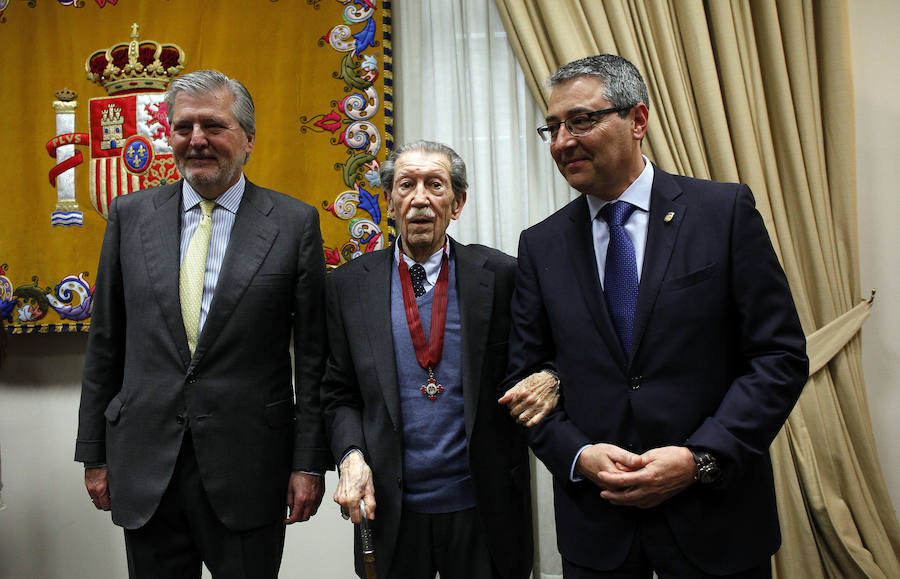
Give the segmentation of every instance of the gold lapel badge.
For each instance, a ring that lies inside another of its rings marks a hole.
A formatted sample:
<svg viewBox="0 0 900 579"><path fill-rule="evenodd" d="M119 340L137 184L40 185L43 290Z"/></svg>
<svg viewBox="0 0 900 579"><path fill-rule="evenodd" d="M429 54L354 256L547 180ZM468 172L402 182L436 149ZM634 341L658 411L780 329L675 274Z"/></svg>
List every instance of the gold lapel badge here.
<svg viewBox="0 0 900 579"><path fill-rule="evenodd" d="M675 215L675 213L671 211L666 214L664 218L664 222L667 223L671 222Z"/></svg>

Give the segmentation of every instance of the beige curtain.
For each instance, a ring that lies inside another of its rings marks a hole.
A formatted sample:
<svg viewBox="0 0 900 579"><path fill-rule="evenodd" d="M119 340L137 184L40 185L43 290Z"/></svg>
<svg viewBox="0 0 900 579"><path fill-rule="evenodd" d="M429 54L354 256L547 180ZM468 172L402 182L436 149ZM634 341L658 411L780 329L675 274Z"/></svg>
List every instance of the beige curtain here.
<svg viewBox="0 0 900 579"><path fill-rule="evenodd" d="M872 306L859 286L855 136L847 1L790 0L750 2L735 0L495 0L533 93L545 109L549 90L543 83L559 65L594 53L615 52L634 62L645 76L651 98L651 123L643 151L665 170L723 181L742 181L750 185L788 276L809 342L811 377L798 404L772 448L784 544L774 560L776 577L900 577L900 530L876 453L862 372L859 328Z"/></svg>

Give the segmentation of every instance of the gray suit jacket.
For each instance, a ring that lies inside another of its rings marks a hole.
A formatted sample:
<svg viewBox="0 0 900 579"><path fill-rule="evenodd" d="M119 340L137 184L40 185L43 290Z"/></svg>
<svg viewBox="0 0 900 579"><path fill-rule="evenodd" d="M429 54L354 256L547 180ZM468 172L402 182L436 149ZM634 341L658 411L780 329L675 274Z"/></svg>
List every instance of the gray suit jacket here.
<svg viewBox="0 0 900 579"><path fill-rule="evenodd" d="M152 516L169 482L186 428L190 428L204 486L215 512L230 529L243 530L270 523L285 517L285 498L290 470L323 470L331 464L320 416L319 389L325 354L324 317L324 264L317 210L302 202L248 182L233 227L214 297L193 358L189 353L179 302L179 264L181 182L116 198L111 206L98 269L89 342L84 370L75 460L108 465L113 522L130 529L139 528ZM290 348L292 338L296 355L293 383Z"/></svg>
<svg viewBox="0 0 900 579"><path fill-rule="evenodd" d="M385 577L393 559L402 506L403 466L402 425L392 333L390 287L393 264L393 247L364 255L330 273L326 285L330 353L323 382L322 404L336 462L353 446L362 450L373 472L376 502L375 539L379 575ZM464 416L471 476L476 490L477 510L488 535L492 559L504 578L527 578L532 566L532 532L530 491L530 476L526 446L507 410L497 403L506 367L510 319L509 308L516 268L514 258L488 247L452 242L462 323ZM362 575L357 541L357 572Z"/></svg>

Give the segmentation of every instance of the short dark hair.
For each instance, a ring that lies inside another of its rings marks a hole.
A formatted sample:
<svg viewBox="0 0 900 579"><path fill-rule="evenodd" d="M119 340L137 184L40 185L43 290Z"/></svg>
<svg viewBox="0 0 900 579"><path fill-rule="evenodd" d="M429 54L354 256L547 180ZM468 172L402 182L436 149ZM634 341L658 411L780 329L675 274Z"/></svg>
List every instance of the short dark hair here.
<svg viewBox="0 0 900 579"><path fill-rule="evenodd" d="M396 147L381 166L379 173L382 188L389 196L392 190L393 184L395 163L402 155L409 152L437 153L445 155L450 163L450 176L454 197L458 200L468 189L466 165L462 158L450 147L441 143L424 140L420 140Z"/></svg>
<svg viewBox="0 0 900 579"><path fill-rule="evenodd" d="M603 96L614 107L632 107L643 101L649 110L650 104L647 88L639 71L633 64L621 56L610 54L600 54L580 59L561 66L549 79L549 84L551 88L577 77L584 76L591 76L599 78L604 84ZM626 116L629 112L623 111L619 115Z"/></svg>

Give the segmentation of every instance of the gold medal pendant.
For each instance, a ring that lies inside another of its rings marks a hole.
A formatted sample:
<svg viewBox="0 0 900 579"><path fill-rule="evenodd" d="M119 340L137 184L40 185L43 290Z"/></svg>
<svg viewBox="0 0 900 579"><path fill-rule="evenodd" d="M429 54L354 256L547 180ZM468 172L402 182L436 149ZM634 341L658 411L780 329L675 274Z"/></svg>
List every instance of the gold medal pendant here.
<svg viewBox="0 0 900 579"><path fill-rule="evenodd" d="M436 400L437 396L443 393L443 387L435 381L432 369L429 366L428 371L428 379L426 383L420 387L420 391L430 400L432 401Z"/></svg>

